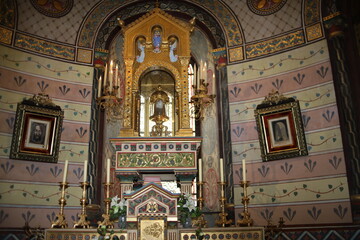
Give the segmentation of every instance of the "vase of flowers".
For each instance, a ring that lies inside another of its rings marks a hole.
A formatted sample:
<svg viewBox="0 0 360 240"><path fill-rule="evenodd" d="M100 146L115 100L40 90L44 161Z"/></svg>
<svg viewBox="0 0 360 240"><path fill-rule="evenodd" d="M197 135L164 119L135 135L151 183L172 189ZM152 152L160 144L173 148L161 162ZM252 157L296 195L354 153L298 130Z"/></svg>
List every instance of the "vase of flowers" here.
<svg viewBox="0 0 360 240"><path fill-rule="evenodd" d="M186 193L182 193L184 194L181 194L178 200L178 214L182 225L187 228L192 226L191 220L196 218L200 216L202 213L199 207L197 206L196 205L196 201L192 198L191 194Z"/></svg>
<svg viewBox="0 0 360 240"><path fill-rule="evenodd" d="M127 201L124 199L119 198L117 195L115 197L111 198L110 209L109 213L110 215L110 220L119 222L118 223L118 227L121 229L125 229L126 227L126 219Z"/></svg>

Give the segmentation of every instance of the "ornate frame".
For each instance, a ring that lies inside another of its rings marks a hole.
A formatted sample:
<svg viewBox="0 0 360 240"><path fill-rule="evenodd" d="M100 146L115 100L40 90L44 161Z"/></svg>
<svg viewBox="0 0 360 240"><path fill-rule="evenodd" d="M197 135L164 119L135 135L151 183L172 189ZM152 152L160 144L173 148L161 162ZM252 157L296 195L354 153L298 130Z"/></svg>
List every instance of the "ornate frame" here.
<svg viewBox="0 0 360 240"><path fill-rule="evenodd" d="M56 163L58 160L61 131L64 114L60 107L52 103L48 96L43 94L37 94L33 98L24 100L20 103L18 103L15 122L10 154L10 158L15 159L35 161Z"/></svg>
<svg viewBox="0 0 360 240"><path fill-rule="evenodd" d="M261 152L261 156L264 161L282 159L308 155L304 131L300 109L299 102L293 98L286 98L277 92L271 92L262 103L258 105L255 111L255 116L258 130Z"/></svg>

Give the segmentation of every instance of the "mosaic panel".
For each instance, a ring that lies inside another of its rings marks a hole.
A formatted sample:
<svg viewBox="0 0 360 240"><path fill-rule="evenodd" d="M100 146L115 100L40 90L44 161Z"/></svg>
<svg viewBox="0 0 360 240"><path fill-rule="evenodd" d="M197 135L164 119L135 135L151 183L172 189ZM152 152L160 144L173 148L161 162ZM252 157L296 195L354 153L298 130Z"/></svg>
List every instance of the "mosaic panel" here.
<svg viewBox="0 0 360 240"><path fill-rule="evenodd" d="M281 35L286 32L291 32L302 27L302 7L301 0L291 1L287 1L285 5L278 11L272 14L265 16L258 15L249 10L247 6L247 0L223 0L232 10L240 22L244 37L247 43L258 41L262 39L269 38ZM276 2L274 1L265 1L268 2Z"/></svg>
<svg viewBox="0 0 360 240"><path fill-rule="evenodd" d="M47 1L43 2L45 1L30 0L31 3L36 10L48 17L55 17L53 18L61 17L69 13L73 6L73 0L67 0Z"/></svg>
<svg viewBox="0 0 360 240"><path fill-rule="evenodd" d="M304 15L305 21L305 25L308 25L316 22L320 20L320 0L306 0L305 3L305 11Z"/></svg>
<svg viewBox="0 0 360 240"><path fill-rule="evenodd" d="M179 2L167 0L168 1L161 1L159 6L162 10L175 12L174 11L185 13L200 20L206 25L213 36L218 47L225 47L225 37L221 28L217 21L204 10L186 2ZM107 40L114 29L118 26L116 18L120 15L122 20L125 20L135 16L144 14L153 9L155 5L153 1L145 1L143 2L137 2L136 5L127 5L126 7L119 10L103 24L97 35L95 47L105 49L106 40ZM80 31L79 45L85 47L91 47L92 38L95 34L94 32L97 26L95 26L102 16L103 10L95 10L88 18L84 26L88 26ZM107 8L111 8L111 6L106 6Z"/></svg>
<svg viewBox="0 0 360 240"><path fill-rule="evenodd" d="M261 15L263 16L272 14L278 11L283 7L286 2L286 0L271 0L267 1L251 0L247 0L247 4L250 10L256 14Z"/></svg>
<svg viewBox="0 0 360 240"><path fill-rule="evenodd" d="M64 46L59 44L53 43L32 37L24 35L24 34L17 33L15 37L15 46L35 52L46 55L60 58L70 60L74 60L75 54L75 48L73 47Z"/></svg>
<svg viewBox="0 0 360 240"><path fill-rule="evenodd" d="M266 41L254 44L247 45L245 50L247 58L253 58L273 53L293 47L304 43L305 42L304 35L303 31L300 30L286 35Z"/></svg>
<svg viewBox="0 0 360 240"><path fill-rule="evenodd" d="M92 52L91 50L83 49L77 49L77 61L80 62L87 63L91 63L92 61Z"/></svg>
<svg viewBox="0 0 360 240"><path fill-rule="evenodd" d="M195 153L149 153L151 152L143 153L123 153L117 152L117 168L150 168L184 168L195 167Z"/></svg>
<svg viewBox="0 0 360 240"><path fill-rule="evenodd" d="M230 62L239 61L244 59L243 51L243 47L239 47L237 48L229 49L230 61Z"/></svg>
<svg viewBox="0 0 360 240"><path fill-rule="evenodd" d="M17 1L17 24L18 30L40 37L56 41L70 44L75 45L77 36L83 20L86 15L90 10L98 1L76 0L73 5L70 11L64 16L56 18L50 18L38 12L33 6L30 1ZM48 4L55 3L60 1L36 1L39 2L49 2Z"/></svg>
<svg viewBox="0 0 360 240"><path fill-rule="evenodd" d="M309 27L306 27L306 31L307 39L308 41L312 41L320 38L323 37L323 33L320 22L319 23Z"/></svg>
<svg viewBox="0 0 360 240"><path fill-rule="evenodd" d="M0 42L6 44L10 45L11 44L12 34L13 36L13 31L0 27Z"/></svg>
<svg viewBox="0 0 360 240"><path fill-rule="evenodd" d="M1 25L12 28L15 26L15 1L11 0L4 0L0 1L0 25Z"/></svg>

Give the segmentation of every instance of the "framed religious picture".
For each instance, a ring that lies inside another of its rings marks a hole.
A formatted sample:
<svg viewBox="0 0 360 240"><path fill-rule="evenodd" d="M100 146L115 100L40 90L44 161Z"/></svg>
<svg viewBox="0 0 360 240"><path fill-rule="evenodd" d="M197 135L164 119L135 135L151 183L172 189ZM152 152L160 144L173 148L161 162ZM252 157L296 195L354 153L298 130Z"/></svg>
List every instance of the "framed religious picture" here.
<svg viewBox="0 0 360 240"><path fill-rule="evenodd" d="M258 105L255 111L255 115L259 137L261 152L261 156L264 161L288 158L300 156L308 155L304 131L300 109L299 102L293 98L287 98L281 95L277 92L271 92L262 103Z"/></svg>
<svg viewBox="0 0 360 240"><path fill-rule="evenodd" d="M10 158L15 159L48 162L52 162L56 163L58 159L61 130L64 113L59 106L53 104L47 95L39 94L30 99L26 99L17 105L17 109L13 135L11 147Z"/></svg>

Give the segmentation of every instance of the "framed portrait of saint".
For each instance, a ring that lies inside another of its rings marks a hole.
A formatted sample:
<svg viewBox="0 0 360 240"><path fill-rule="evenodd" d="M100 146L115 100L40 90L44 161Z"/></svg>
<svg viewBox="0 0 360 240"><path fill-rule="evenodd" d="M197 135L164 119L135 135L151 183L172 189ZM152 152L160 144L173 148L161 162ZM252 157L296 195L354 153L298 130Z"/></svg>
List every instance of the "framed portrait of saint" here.
<svg viewBox="0 0 360 240"><path fill-rule="evenodd" d="M255 111L255 115L259 138L261 152L261 156L264 161L288 158L300 156L308 155L306 144L304 131L299 103L298 101L293 98L286 98L277 92L272 92L262 103L258 105Z"/></svg>
<svg viewBox="0 0 360 240"><path fill-rule="evenodd" d="M17 105L17 109L12 142L10 156L10 158L14 159L49 162L57 162L58 158L62 123L64 113L59 106L53 104L47 95L39 94L30 99L27 99Z"/></svg>

